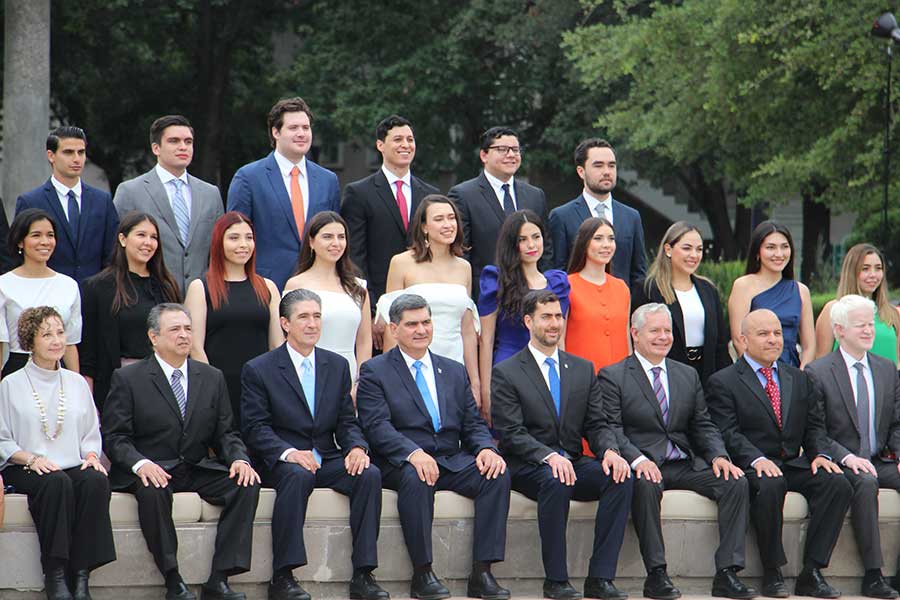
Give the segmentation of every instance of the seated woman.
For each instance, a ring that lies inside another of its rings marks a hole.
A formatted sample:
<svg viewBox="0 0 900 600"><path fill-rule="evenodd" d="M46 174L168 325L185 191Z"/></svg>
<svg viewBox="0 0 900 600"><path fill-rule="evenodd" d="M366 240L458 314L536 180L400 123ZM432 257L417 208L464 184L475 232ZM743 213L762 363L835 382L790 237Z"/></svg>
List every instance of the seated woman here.
<svg viewBox="0 0 900 600"><path fill-rule="evenodd" d="M90 389L81 374L59 367L66 348L66 334L60 314L53 307L41 306L23 310L18 322L18 339L23 350L32 352L24 367L0 381L0 468L7 483L28 496L28 504L38 535L47 598L51 600L90 599L88 584L90 571L116 559L109 512L110 490L106 471L100 462L101 440L97 415ZM71 581L73 589L69 590L67 580Z"/></svg>

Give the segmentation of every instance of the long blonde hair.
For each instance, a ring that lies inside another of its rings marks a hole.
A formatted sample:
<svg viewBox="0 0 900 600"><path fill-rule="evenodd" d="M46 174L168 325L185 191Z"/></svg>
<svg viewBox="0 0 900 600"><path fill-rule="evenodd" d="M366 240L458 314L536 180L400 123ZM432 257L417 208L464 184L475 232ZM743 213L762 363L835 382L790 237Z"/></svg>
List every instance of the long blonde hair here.
<svg viewBox="0 0 900 600"><path fill-rule="evenodd" d="M837 288L836 298L839 299L849 294L854 294L867 297L866 293L859 288L859 274L862 270L865 258L872 254L877 254L884 268L885 262L884 257L879 249L873 245L866 243L859 243L849 249L843 260L839 282ZM900 314L890 302L887 287L886 275L880 284L873 292L871 298L875 302L880 320L889 325L896 331L900 333Z"/></svg>
<svg viewBox="0 0 900 600"><path fill-rule="evenodd" d="M644 285L645 291L649 297L651 286L655 283L665 303L672 304L676 301L676 295L672 283L672 268L671 259L665 252L666 244L671 247L678 243L683 236L691 232L696 232L700 235L699 229L692 224L685 221L679 221L672 224L668 229L659 245L657 253L648 270ZM699 279L710 281L703 276L693 275Z"/></svg>

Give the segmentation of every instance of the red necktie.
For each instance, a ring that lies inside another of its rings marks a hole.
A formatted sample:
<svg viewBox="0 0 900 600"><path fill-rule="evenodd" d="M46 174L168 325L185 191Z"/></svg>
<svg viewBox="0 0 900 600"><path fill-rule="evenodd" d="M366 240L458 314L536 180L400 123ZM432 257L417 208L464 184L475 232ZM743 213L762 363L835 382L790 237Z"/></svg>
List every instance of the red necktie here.
<svg viewBox="0 0 900 600"><path fill-rule="evenodd" d="M781 405L780 390L773 377L773 368L761 367L760 370L766 379L765 390L768 396L774 412L778 426L782 429L782 420Z"/></svg>
<svg viewBox="0 0 900 600"><path fill-rule="evenodd" d="M400 213L402 222L405 230L408 230L408 224L409 218L408 213L407 202L402 189L403 184L402 180L397 180L395 183L397 188L396 199Z"/></svg>

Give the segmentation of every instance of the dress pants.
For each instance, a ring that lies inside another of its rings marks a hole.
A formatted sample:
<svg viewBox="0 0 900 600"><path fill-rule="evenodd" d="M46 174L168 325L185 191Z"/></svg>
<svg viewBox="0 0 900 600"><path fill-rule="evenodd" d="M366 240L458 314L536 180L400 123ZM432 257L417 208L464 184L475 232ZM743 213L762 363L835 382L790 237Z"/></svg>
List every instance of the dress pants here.
<svg viewBox="0 0 900 600"><path fill-rule="evenodd" d="M92 570L114 560L116 556L109 513L110 491L108 477L92 468L83 470L79 467L39 475L20 466L9 466L3 472L5 483L13 485L17 491L27 495L29 509L35 524L40 546L42 563L46 566L50 560L67 561L69 570Z"/></svg>
<svg viewBox="0 0 900 600"><path fill-rule="evenodd" d="M900 490L900 474L897 463L886 463L876 459L872 461L878 473L877 478L869 474L856 474L847 467L842 467L845 475L853 489L853 497L851 503L851 523L865 570L880 569L883 565L878 517L878 493L880 487Z"/></svg>
<svg viewBox="0 0 900 600"><path fill-rule="evenodd" d="M481 475L474 463L459 472L454 472L439 466L439 478L434 486L429 486L420 480L414 467L407 462L400 467L384 471L383 477L385 486L398 492L398 511L407 548L413 567L420 567L432 563L432 524L434 512L434 492L442 490L449 490L474 500L475 510L473 560L487 562L503 561L505 555L506 529L510 498L510 479L508 471L494 479L488 479Z"/></svg>
<svg viewBox="0 0 900 600"><path fill-rule="evenodd" d="M778 568L787 563L782 542L783 510L785 496L788 491L800 492L809 504L810 518L805 543L803 564L804 568L823 568L828 565L853 494L852 487L844 474L827 472L820 468L815 476L810 469L786 465L781 466L783 477L758 477L753 468L746 471L751 496L750 513L752 522L756 530L761 560L764 568Z"/></svg>
<svg viewBox="0 0 900 600"><path fill-rule="evenodd" d="M205 501L224 508L219 520L211 570L230 576L248 571L250 567L253 523L259 496L259 485L240 486L223 471L199 468L182 462L169 471L171 478L167 487L157 488L152 485L145 486L139 479L127 489L137 500L140 525L149 549L160 572L164 574L177 568L177 548L178 542L172 516L173 494L177 492L195 492Z"/></svg>
<svg viewBox="0 0 900 600"><path fill-rule="evenodd" d="M593 552L589 564L588 577L615 579L616 566L623 539L633 492L633 477L617 484L613 482L612 476L604 474L599 460L587 457L572 462L577 478L574 486L567 486L554 478L550 467L546 464L522 466L513 477L513 489L538 502L538 524L542 547L542 555L546 578L555 581L568 581L566 534L570 500L588 501L599 500L595 521Z"/></svg>
<svg viewBox="0 0 900 600"><path fill-rule="evenodd" d="M309 496L315 488L330 488L350 498L350 525L353 539L352 562L354 568L373 568L377 566L377 540L379 532L381 509L381 472L373 463L358 476L350 476L346 471L343 457L324 459L322 466L314 473L295 463L279 462L271 470L263 472L263 480L267 486L275 487L276 495L272 520L273 570L285 568L293 569L308 564L303 532Z"/></svg>
<svg viewBox="0 0 900 600"><path fill-rule="evenodd" d="M749 506L748 484L746 478L716 478L710 466L697 472L689 459L670 462L664 462L661 467L662 479L661 483L654 483L644 478L639 479L634 476L634 492L632 506L632 519L640 544L641 553L648 573L653 568L666 566L665 550L662 533L660 507L664 490L682 489L692 491L716 501L718 506L719 546L715 555L716 570L731 567L742 569L745 565L745 545Z"/></svg>

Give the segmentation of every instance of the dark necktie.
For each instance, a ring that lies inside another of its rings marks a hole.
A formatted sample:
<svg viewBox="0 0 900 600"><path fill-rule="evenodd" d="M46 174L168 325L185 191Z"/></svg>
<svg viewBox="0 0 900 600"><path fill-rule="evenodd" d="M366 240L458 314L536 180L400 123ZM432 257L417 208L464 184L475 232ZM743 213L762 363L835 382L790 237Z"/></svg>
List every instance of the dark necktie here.
<svg viewBox="0 0 900 600"><path fill-rule="evenodd" d="M69 224L72 231L75 242L75 245L77 245L79 227L80 211L76 196L73 190L70 190L67 195L68 200L67 209Z"/></svg>
<svg viewBox="0 0 900 600"><path fill-rule="evenodd" d="M660 407L664 423L668 426L669 414L669 405L665 390L661 380L661 367L652 367L653 381L652 387ZM678 460L686 457L679 448L678 448L669 440L667 443L667 448L665 460L670 461Z"/></svg>
<svg viewBox="0 0 900 600"><path fill-rule="evenodd" d="M508 183L505 183L501 186L504 192L503 203L503 210L506 215L512 214L515 210L514 202L510 192L510 187Z"/></svg>
<svg viewBox="0 0 900 600"><path fill-rule="evenodd" d="M856 400L860 435L860 456L868 459L872 457L875 453L872 442L871 432L870 407L869 409L870 401L867 383L864 374L865 365L861 362L858 362L853 365L857 371L857 396Z"/></svg>

